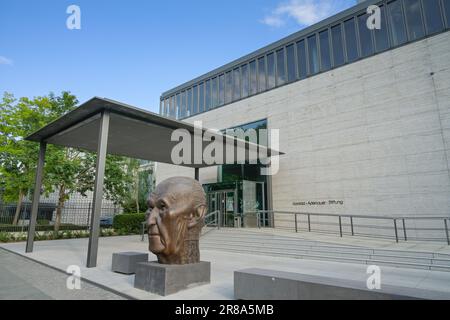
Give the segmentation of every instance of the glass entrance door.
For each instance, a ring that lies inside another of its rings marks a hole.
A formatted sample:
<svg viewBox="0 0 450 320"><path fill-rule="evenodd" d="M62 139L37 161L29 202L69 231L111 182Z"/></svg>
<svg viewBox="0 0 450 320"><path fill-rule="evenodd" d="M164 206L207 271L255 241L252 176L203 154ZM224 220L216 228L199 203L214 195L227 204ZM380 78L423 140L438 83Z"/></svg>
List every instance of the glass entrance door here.
<svg viewBox="0 0 450 320"><path fill-rule="evenodd" d="M209 212L219 211L219 223L221 227L235 227L235 217L237 214L237 197L236 190L221 190L219 191L213 191L208 193L208 202Z"/></svg>

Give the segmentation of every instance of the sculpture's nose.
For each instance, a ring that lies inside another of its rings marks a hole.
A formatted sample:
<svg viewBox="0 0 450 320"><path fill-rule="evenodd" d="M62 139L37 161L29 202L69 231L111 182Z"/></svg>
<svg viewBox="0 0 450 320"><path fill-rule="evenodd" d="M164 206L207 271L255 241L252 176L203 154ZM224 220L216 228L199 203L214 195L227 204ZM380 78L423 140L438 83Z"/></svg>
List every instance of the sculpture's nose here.
<svg viewBox="0 0 450 320"><path fill-rule="evenodd" d="M156 223L156 219L158 212L157 208L153 208L151 211L149 208L148 214L147 223L149 226L157 224Z"/></svg>

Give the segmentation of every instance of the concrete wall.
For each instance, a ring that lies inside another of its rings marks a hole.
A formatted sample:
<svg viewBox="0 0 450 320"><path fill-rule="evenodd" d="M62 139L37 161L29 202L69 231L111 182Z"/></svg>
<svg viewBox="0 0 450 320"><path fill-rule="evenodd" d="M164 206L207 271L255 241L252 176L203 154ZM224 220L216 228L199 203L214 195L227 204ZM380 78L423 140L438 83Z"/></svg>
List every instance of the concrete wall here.
<svg viewBox="0 0 450 320"><path fill-rule="evenodd" d="M367 215L449 215L450 207L449 151L450 143L450 31L376 56L226 106L191 118L186 121L202 120L205 127L222 129L267 118L270 128L280 129L280 149L288 154L281 157L279 173L273 177L273 205L275 210L286 210ZM193 170L177 168L158 163L157 172L157 183L168 176L179 175L193 176ZM201 180L210 182L216 179L216 168L201 171ZM312 201L325 201L327 205L306 205ZM335 200L344 204L328 204L330 200ZM306 202L305 206L293 205L300 202ZM284 223L281 219L277 225L281 227Z"/></svg>

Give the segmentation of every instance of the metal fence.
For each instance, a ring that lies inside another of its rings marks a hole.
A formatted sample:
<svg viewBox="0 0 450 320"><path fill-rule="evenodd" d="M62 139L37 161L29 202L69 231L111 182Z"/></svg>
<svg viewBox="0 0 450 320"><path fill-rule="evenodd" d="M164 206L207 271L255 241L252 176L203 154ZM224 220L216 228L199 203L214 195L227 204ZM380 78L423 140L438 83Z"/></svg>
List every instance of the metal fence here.
<svg viewBox="0 0 450 320"><path fill-rule="evenodd" d="M248 212L247 214L257 215L257 222L261 221L261 215L268 215L273 222L272 227L289 230L296 232L311 232L327 234L335 234L341 237L346 236L356 236L395 240L396 242L407 241L424 241L443 242L450 245L450 216L381 216L359 215L345 215L280 211L258 211L256 212ZM262 227L259 223L257 227Z"/></svg>
<svg viewBox="0 0 450 320"><path fill-rule="evenodd" d="M90 218L92 210L92 202L86 201L76 202L72 201L64 206L62 210L61 219L60 230L87 230L90 226ZM16 224L14 221L17 205L15 204L0 204L0 232L27 232L30 219L31 207L31 202L23 202ZM49 231L54 230L56 218L56 203L44 202L39 204L36 228L36 231ZM109 203L102 205L100 223L102 227L111 227L113 222L113 217L122 211L120 206Z"/></svg>

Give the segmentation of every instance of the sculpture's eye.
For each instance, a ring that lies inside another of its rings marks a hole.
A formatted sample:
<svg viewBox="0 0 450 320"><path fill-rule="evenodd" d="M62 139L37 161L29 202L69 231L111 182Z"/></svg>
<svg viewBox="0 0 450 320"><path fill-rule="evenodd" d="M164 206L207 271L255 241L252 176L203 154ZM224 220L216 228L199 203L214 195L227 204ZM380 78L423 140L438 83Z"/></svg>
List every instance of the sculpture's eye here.
<svg viewBox="0 0 450 320"><path fill-rule="evenodd" d="M167 209L167 206L165 202L161 201L158 206L161 211L163 211Z"/></svg>

